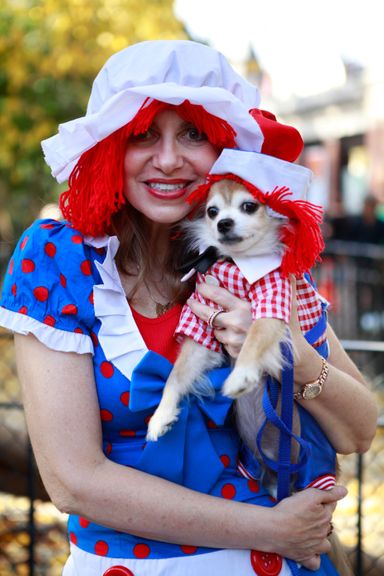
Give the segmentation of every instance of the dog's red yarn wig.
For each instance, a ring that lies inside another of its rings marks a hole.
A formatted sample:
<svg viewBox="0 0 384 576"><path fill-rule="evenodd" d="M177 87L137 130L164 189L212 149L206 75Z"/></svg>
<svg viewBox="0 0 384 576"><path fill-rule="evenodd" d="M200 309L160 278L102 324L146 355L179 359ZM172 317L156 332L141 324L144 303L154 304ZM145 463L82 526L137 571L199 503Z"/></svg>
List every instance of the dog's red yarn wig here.
<svg viewBox="0 0 384 576"><path fill-rule="evenodd" d="M156 114L165 109L175 109L182 119L193 124L198 130L206 135L211 144L219 149L236 147L235 139L236 133L226 121L208 113L201 105L193 105L186 99L181 105L175 106L153 100L148 103L148 98L131 121L98 143L89 150L82 154L68 181L68 189L60 195L60 208L65 218L77 229L84 234L95 237L112 233L112 217L126 202L124 194L124 160L127 141L131 135L137 135L145 132L150 126Z"/></svg>
<svg viewBox="0 0 384 576"><path fill-rule="evenodd" d="M321 230L321 226L323 215L323 208L306 200L293 200L289 197L293 194L287 187L275 187L272 191L263 192L251 183L230 172L229 174L210 174L206 182L194 190L187 198L187 202L195 205L194 211L205 201L213 184L222 180L231 180L239 183L245 187L259 203L266 205L286 218L280 229L281 240L285 247L281 268L281 272L285 276L292 274L299 276L313 267L315 263L321 261L320 255L324 248L324 242Z"/></svg>

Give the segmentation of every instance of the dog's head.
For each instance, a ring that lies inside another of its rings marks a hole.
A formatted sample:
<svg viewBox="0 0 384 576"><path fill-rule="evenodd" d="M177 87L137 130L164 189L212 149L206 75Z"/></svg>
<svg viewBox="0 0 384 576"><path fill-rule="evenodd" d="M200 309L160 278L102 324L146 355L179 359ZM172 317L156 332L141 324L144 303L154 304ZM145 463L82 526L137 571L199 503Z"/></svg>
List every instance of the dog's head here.
<svg viewBox="0 0 384 576"><path fill-rule="evenodd" d="M231 180L223 179L213 184L206 202L204 218L200 223L200 233L208 244L216 246L223 255L230 256L237 256L242 255L246 256L268 254L282 249L279 232L282 220L268 214L266 206L258 202L252 194L241 184Z"/></svg>

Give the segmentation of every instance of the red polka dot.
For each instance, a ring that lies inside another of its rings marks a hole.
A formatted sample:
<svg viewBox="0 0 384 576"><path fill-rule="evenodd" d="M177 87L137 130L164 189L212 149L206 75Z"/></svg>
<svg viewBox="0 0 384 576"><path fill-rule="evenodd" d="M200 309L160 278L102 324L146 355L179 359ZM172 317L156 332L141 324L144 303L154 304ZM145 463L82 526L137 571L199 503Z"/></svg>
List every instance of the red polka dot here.
<svg viewBox="0 0 384 576"><path fill-rule="evenodd" d="M14 267L14 261L12 258L9 264L8 273L10 275L12 275Z"/></svg>
<svg viewBox="0 0 384 576"><path fill-rule="evenodd" d="M22 306L19 310L18 312L21 314L27 314L28 310L26 306Z"/></svg>
<svg viewBox="0 0 384 576"><path fill-rule="evenodd" d="M180 547L183 552L183 553L188 554L192 554L196 552L197 551L197 547L195 546L181 545Z"/></svg>
<svg viewBox="0 0 384 576"><path fill-rule="evenodd" d="M133 549L133 553L136 558L140 558L143 559L148 557L150 553L150 549L148 545L146 544L136 544Z"/></svg>
<svg viewBox="0 0 384 576"><path fill-rule="evenodd" d="M103 573L103 576L134 576L133 572L127 568L123 566L116 565L109 568Z"/></svg>
<svg viewBox="0 0 384 576"><path fill-rule="evenodd" d="M108 552L109 548L108 544L104 541L100 540L96 542L94 548L95 554L102 556L106 556Z"/></svg>
<svg viewBox="0 0 384 576"><path fill-rule="evenodd" d="M120 400L123 405L127 407L129 406L130 392L128 391L124 391L120 396Z"/></svg>
<svg viewBox="0 0 384 576"><path fill-rule="evenodd" d="M222 487L221 492L222 496L227 499L233 499L236 494L236 489L234 485L229 483L227 483Z"/></svg>
<svg viewBox="0 0 384 576"><path fill-rule="evenodd" d="M271 501L275 503L277 502L277 499L271 495L268 496L268 497L270 501Z"/></svg>
<svg viewBox="0 0 384 576"><path fill-rule="evenodd" d="M213 420L209 419L207 422L207 424L208 428L214 429L212 428L217 428L217 426L215 422Z"/></svg>
<svg viewBox="0 0 384 576"><path fill-rule="evenodd" d="M105 454L108 456L109 456L112 450L112 444L110 443L108 443L105 450Z"/></svg>
<svg viewBox="0 0 384 576"><path fill-rule="evenodd" d="M60 283L65 289L67 285L67 282L66 277L62 274L60 274Z"/></svg>
<svg viewBox="0 0 384 576"><path fill-rule="evenodd" d="M228 467L230 463L230 459L228 455L224 454L220 456L220 459L224 467Z"/></svg>
<svg viewBox="0 0 384 576"><path fill-rule="evenodd" d="M56 250L57 252L56 246L51 242L47 242L45 245L45 253L50 257L54 257L56 254Z"/></svg>
<svg viewBox="0 0 384 576"><path fill-rule="evenodd" d="M80 515L79 520L80 526L83 528L87 528L89 526L90 522L89 520L81 516Z"/></svg>
<svg viewBox="0 0 384 576"><path fill-rule="evenodd" d="M73 304L69 304L67 305L66 305L62 308L61 313L64 315L73 315L77 314L77 307Z"/></svg>
<svg viewBox="0 0 384 576"><path fill-rule="evenodd" d="M74 329L75 334L76 333L83 334L84 332L81 328L77 327Z"/></svg>
<svg viewBox="0 0 384 576"><path fill-rule="evenodd" d="M54 228L54 224L42 224L41 223L40 228L45 229L52 229Z"/></svg>
<svg viewBox="0 0 384 576"><path fill-rule="evenodd" d="M24 250L25 247L28 241L29 237L27 236L26 235L20 245L20 249L23 250Z"/></svg>
<svg viewBox="0 0 384 576"><path fill-rule="evenodd" d="M113 365L109 362L107 361L105 361L101 363L100 370L102 374L105 378L110 378L112 377L114 373L114 369Z"/></svg>
<svg viewBox="0 0 384 576"><path fill-rule="evenodd" d="M104 421L111 421L113 418L113 414L109 411L105 409L101 409L100 412L101 420Z"/></svg>
<svg viewBox="0 0 384 576"><path fill-rule="evenodd" d="M282 558L278 554L261 552L261 551L252 550L250 553L250 558L252 567L255 573L259 576L278 576L281 570L282 566Z"/></svg>
<svg viewBox="0 0 384 576"><path fill-rule="evenodd" d="M120 429L119 435L123 437L135 437L136 435L136 431L134 430L126 429L122 429L121 431Z"/></svg>
<svg viewBox="0 0 384 576"><path fill-rule="evenodd" d="M99 343L97 335L96 336L95 332L91 332L91 336L90 334L93 344L95 347L99 345Z"/></svg>
<svg viewBox="0 0 384 576"><path fill-rule="evenodd" d="M92 291L89 296L89 300L92 305L94 305L94 296L93 291Z"/></svg>
<svg viewBox="0 0 384 576"><path fill-rule="evenodd" d="M23 259L21 264L22 272L25 273L30 273L34 271L35 269L35 264L32 260L28 259Z"/></svg>
<svg viewBox="0 0 384 576"><path fill-rule="evenodd" d="M83 237L80 235L76 234L71 237L71 241L75 244L82 244L83 242Z"/></svg>
<svg viewBox="0 0 384 576"><path fill-rule="evenodd" d="M144 423L148 426L151 419L153 415L152 413L151 415L149 415L145 418Z"/></svg>
<svg viewBox="0 0 384 576"><path fill-rule="evenodd" d="M248 481L248 487L250 491L255 493L258 492L259 492L260 488L259 484L256 480L252 479L251 479L249 480Z"/></svg>
<svg viewBox="0 0 384 576"><path fill-rule="evenodd" d="M83 274L88 276L92 274L91 264L89 260L85 260L81 263L80 268Z"/></svg>
<svg viewBox="0 0 384 576"><path fill-rule="evenodd" d="M35 288L33 292L33 293L35 297L38 301L43 302L47 300L49 295L48 289L47 288L43 286L38 286L40 287Z"/></svg>
<svg viewBox="0 0 384 576"><path fill-rule="evenodd" d="M99 248L95 248L96 253L100 254L101 255L105 254L105 248L101 247Z"/></svg>
<svg viewBox="0 0 384 576"><path fill-rule="evenodd" d="M52 316L48 315L44 318L43 322L48 325L53 326L56 324L56 319Z"/></svg>
<svg viewBox="0 0 384 576"><path fill-rule="evenodd" d="M77 537L75 533L74 532L70 532L69 534L69 538L72 543L76 545L77 543Z"/></svg>
<svg viewBox="0 0 384 576"><path fill-rule="evenodd" d="M17 285L14 283L11 288L11 293L12 291L13 296L16 296L17 292Z"/></svg>

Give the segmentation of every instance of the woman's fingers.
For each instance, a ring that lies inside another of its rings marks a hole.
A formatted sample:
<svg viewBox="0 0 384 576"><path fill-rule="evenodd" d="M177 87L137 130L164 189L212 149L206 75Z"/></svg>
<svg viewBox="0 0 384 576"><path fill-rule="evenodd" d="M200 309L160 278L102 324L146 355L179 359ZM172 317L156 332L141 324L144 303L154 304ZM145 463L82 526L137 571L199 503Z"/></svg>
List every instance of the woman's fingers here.
<svg viewBox="0 0 384 576"><path fill-rule="evenodd" d="M225 328L239 333L246 334L252 321L251 306L248 301L244 301L238 298L225 289L225 288L204 283L198 285L197 288L202 297L214 303L216 308L222 308L223 312L214 319L213 327L217 329ZM209 305L203 304L194 299L189 299L188 303L194 313L200 318L208 323L210 317L212 313L212 309Z"/></svg>
<svg viewBox="0 0 384 576"><path fill-rule="evenodd" d="M274 510L283 516L275 523L282 527L283 533L278 539L281 546L280 553L302 564L311 569L317 569L319 561L318 554L330 552L330 544L327 538L329 533L333 510L338 500L344 497L347 492L343 486L337 486L328 492L309 488L281 501Z"/></svg>
<svg viewBox="0 0 384 576"><path fill-rule="evenodd" d="M213 302L224 309L228 311L240 309L250 311L250 304L238 298L226 289L222 287L206 283L200 283L197 287L198 292L205 298Z"/></svg>
<svg viewBox="0 0 384 576"><path fill-rule="evenodd" d="M236 358L239 354L252 320L250 303L241 300L233 295L223 288L206 284L201 284L198 288L202 296L215 304L216 308L213 308L194 299L189 299L188 304L193 312L200 318L214 329L214 336L225 348L227 352L231 357ZM222 310L217 314L217 307Z"/></svg>

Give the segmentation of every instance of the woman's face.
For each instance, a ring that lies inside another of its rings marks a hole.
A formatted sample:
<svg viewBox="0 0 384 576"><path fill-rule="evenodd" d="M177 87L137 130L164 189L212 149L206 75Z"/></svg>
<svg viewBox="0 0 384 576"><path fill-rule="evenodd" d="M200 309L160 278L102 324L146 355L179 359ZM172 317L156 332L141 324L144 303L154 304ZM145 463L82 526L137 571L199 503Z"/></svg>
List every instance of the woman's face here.
<svg viewBox="0 0 384 576"><path fill-rule="evenodd" d="M203 183L206 175L219 154L218 150L190 123L184 120L173 110L164 110L157 115L148 131L143 134L131 137L128 142L124 163L125 175L125 195L130 204L150 220L159 224L172 224L184 218L192 208L185 200L190 193L199 185Z"/></svg>

